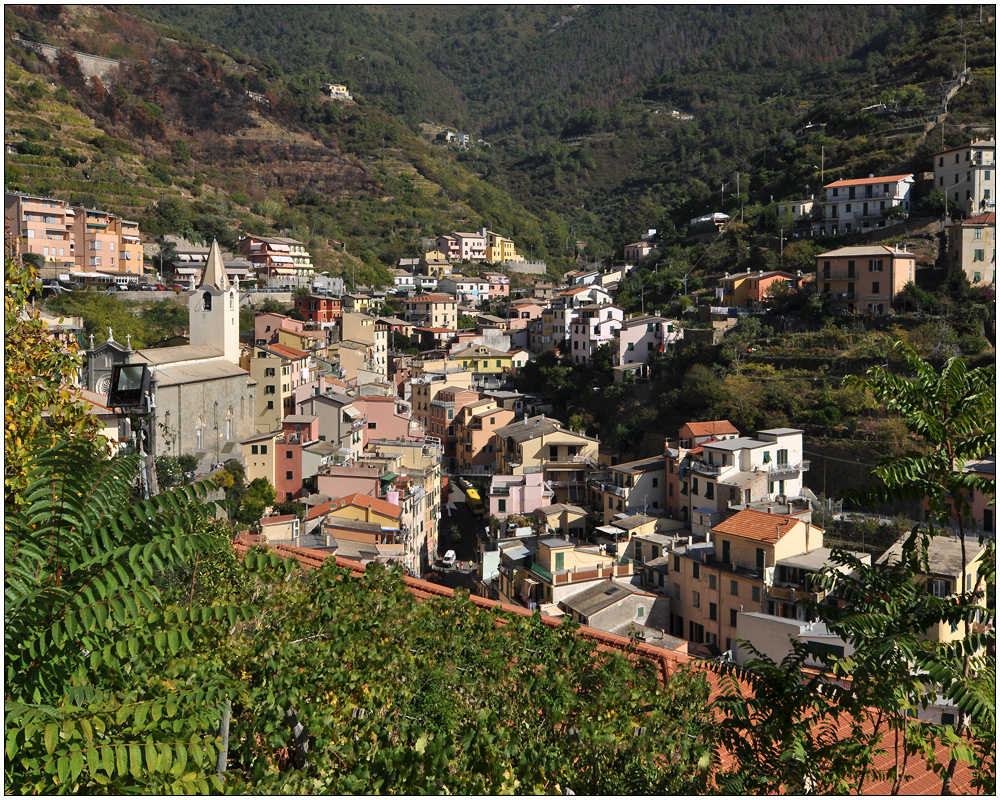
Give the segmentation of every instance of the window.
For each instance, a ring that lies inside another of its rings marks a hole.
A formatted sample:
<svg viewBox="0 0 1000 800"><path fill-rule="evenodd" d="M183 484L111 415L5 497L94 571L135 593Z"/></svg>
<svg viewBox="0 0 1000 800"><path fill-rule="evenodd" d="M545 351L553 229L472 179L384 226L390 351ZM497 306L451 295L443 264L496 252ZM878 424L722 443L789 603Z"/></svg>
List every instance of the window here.
<svg viewBox="0 0 1000 800"><path fill-rule="evenodd" d="M378 423L374 422L368 422L368 430L372 430L376 429Z"/></svg>
<svg viewBox="0 0 1000 800"><path fill-rule="evenodd" d="M977 227L974 231L974 238L978 240L982 238L982 229L978 228Z"/></svg>
<svg viewBox="0 0 1000 800"><path fill-rule="evenodd" d="M869 259L869 272L879 272L883 271L883 259Z"/></svg>
<svg viewBox="0 0 1000 800"><path fill-rule="evenodd" d="M697 591L692 591L692 604L694 608L700 608L700 593Z"/></svg>
<svg viewBox="0 0 1000 800"><path fill-rule="evenodd" d="M752 602L760 602L760 586L752 586Z"/></svg>
<svg viewBox="0 0 1000 800"><path fill-rule="evenodd" d="M722 561L726 564L730 564L730 541L726 540L722 540Z"/></svg>
<svg viewBox="0 0 1000 800"><path fill-rule="evenodd" d="M286 450L286 459L288 459L292 458L292 454L293 455L291 450Z"/></svg>
<svg viewBox="0 0 1000 800"><path fill-rule="evenodd" d="M730 609L730 621L729 623L730 627L737 628L737 617L738 611L735 609Z"/></svg>
<svg viewBox="0 0 1000 800"><path fill-rule="evenodd" d="M265 394L275 394L275 386L273 385L266 385L265 388Z"/></svg>
<svg viewBox="0 0 1000 800"><path fill-rule="evenodd" d="M981 273L977 271L978 272L974 272L974 277L972 282L977 283L981 281Z"/></svg>
<svg viewBox="0 0 1000 800"><path fill-rule="evenodd" d="M693 564L692 577L695 579L699 579L700 575L700 566L698 562L694 562Z"/></svg>
<svg viewBox="0 0 1000 800"><path fill-rule="evenodd" d="M973 262L981 261L985 261L985 249L974 249Z"/></svg>
<svg viewBox="0 0 1000 800"><path fill-rule="evenodd" d="M660 551L658 545L652 545L651 550L651 559L655 559L659 558Z"/></svg>
<svg viewBox="0 0 1000 800"><path fill-rule="evenodd" d="M710 500L714 498L714 484L707 481L705 491L705 498Z"/></svg>
<svg viewBox="0 0 1000 800"><path fill-rule="evenodd" d="M935 598L946 598L950 593L950 582L945 579L934 579L932 582L932 591Z"/></svg>
<svg viewBox="0 0 1000 800"><path fill-rule="evenodd" d="M771 463L771 456L770 451L764 451L763 456L762 463Z"/></svg>
<svg viewBox="0 0 1000 800"><path fill-rule="evenodd" d="M698 477L692 477L692 494L698 494Z"/></svg>
<svg viewBox="0 0 1000 800"><path fill-rule="evenodd" d="M681 562L679 556L675 555L673 561L673 568L675 572L680 572L681 568Z"/></svg>
<svg viewBox="0 0 1000 800"><path fill-rule="evenodd" d="M267 409L269 410L273 410L274 407L273 402L274 401L268 401L267 404Z"/></svg>
<svg viewBox="0 0 1000 800"><path fill-rule="evenodd" d="M261 450L261 455L266 455L267 453L267 445L261 445L260 451Z"/></svg>
<svg viewBox="0 0 1000 800"><path fill-rule="evenodd" d="M984 179L986 180L990 180L991 178L991 172L990 170L986 170L984 174Z"/></svg>
<svg viewBox="0 0 1000 800"><path fill-rule="evenodd" d="M852 210L852 204L845 204L845 212L851 212Z"/></svg>
<svg viewBox="0 0 1000 800"><path fill-rule="evenodd" d="M673 585L673 596L675 600L680 600L681 596L681 589L680 584L675 582Z"/></svg>
<svg viewBox="0 0 1000 800"><path fill-rule="evenodd" d="M498 502L498 511L502 513L506 513L506 500L501 498Z"/></svg>
<svg viewBox="0 0 1000 800"><path fill-rule="evenodd" d="M559 552L555 554L555 570L559 571L564 569L564 563L565 553Z"/></svg>
<svg viewBox="0 0 1000 800"><path fill-rule="evenodd" d="M642 542L638 538L635 542L635 559L638 561L642 561Z"/></svg>
<svg viewBox="0 0 1000 800"><path fill-rule="evenodd" d="M258 445L251 445L251 454L255 454L254 455L258 454L259 450L259 449Z"/></svg>
<svg viewBox="0 0 1000 800"><path fill-rule="evenodd" d="M709 587L712 591L716 589L716 575L710 573L709 578Z"/></svg>
<svg viewBox="0 0 1000 800"><path fill-rule="evenodd" d="M293 478L293 472L291 471L286 471L286 479L288 480L292 480Z"/></svg>
<svg viewBox="0 0 1000 800"><path fill-rule="evenodd" d="M872 293L874 294L878 294L880 290L880 282L876 281L875 280L872 284Z"/></svg>
<svg viewBox="0 0 1000 800"><path fill-rule="evenodd" d="M718 611L716 603L709 603L709 618L713 621L717 620L717 611Z"/></svg>
<svg viewBox="0 0 1000 800"><path fill-rule="evenodd" d="M275 370L272 366L272 368L266 368L265 371L265 377L274 377L275 375Z"/></svg>
<svg viewBox="0 0 1000 800"><path fill-rule="evenodd" d="M644 607L640 605L637 609L637 617L641 619L644 615Z"/></svg>

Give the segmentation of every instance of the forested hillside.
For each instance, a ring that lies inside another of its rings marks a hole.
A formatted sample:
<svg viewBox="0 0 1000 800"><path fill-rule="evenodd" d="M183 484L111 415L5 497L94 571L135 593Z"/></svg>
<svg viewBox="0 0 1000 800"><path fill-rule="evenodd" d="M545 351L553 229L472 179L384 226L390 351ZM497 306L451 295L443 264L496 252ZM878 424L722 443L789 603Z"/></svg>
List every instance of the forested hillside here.
<svg viewBox="0 0 1000 800"><path fill-rule="evenodd" d="M8 140L18 152L5 156L7 188L46 194L136 217L147 234L179 233L232 246L239 230L257 233L284 231L306 242L320 268L358 277L359 282L388 282L385 267L422 251L423 241L447 231L490 224L516 237L520 246L544 257L550 235L547 224L379 109L360 103L321 102L317 86L304 79L259 71L212 46L118 8L68 7L54 9L7 7L6 34L124 60L111 89L83 76L75 59L61 56L53 66L28 48L8 43L6 53L5 118Z"/></svg>
<svg viewBox="0 0 1000 800"><path fill-rule="evenodd" d="M951 123L991 125L995 115L993 8L970 6L809 6L777 7L654 6L492 7L148 7L149 13L228 46L252 49L266 68L346 81L356 92L415 127L422 123L456 126L487 137L493 146L459 154L462 162L540 216L556 213L562 225L549 218L548 257L565 256L568 237L585 241L590 258L614 253L649 227L681 234L688 219L703 213L815 193L823 179L895 169L928 169L931 142L910 127L937 117L946 84L967 65L977 77L953 98ZM861 109L886 99L897 104L894 115L877 118ZM962 140L968 132L959 126L945 131L945 143ZM792 137L807 122L826 126L808 137ZM297 46L283 46L289 35Z"/></svg>

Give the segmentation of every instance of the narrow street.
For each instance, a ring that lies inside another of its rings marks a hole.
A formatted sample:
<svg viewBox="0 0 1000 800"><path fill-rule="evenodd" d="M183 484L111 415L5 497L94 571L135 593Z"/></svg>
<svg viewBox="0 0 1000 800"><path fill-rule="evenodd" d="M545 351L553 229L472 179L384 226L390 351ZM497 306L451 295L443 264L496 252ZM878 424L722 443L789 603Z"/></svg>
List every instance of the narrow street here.
<svg viewBox="0 0 1000 800"><path fill-rule="evenodd" d="M465 496L456 483L452 483L448 501L444 509L440 525L438 558L442 557L448 550L454 550L457 558L455 568L444 567L438 560L431 564L430 571L440 575L440 580L434 581L451 588L462 586L471 590L477 581L478 542L480 536L485 535L486 522L472 513L467 504ZM449 530L452 526L456 526L460 534L459 540L452 540L448 534Z"/></svg>

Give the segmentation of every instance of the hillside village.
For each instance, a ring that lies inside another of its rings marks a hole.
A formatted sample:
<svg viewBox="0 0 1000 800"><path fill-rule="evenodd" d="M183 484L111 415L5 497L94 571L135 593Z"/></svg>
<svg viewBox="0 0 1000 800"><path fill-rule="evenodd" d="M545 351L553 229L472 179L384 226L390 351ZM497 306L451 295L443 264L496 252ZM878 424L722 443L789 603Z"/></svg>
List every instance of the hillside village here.
<svg viewBox="0 0 1000 800"><path fill-rule="evenodd" d="M905 286L913 283L916 256L899 246L851 245L820 253L810 277L779 270L724 277L714 295L711 329L688 328L684 319L627 313L614 302L618 285L656 245L655 230L625 249L632 262L567 273L561 286L517 252L515 241L489 230L443 234L423 256L398 263L392 289L352 291L316 275L304 243L285 237L243 236L236 254L171 240L175 260L166 266L142 257L138 225L115 215L71 206L60 200L9 193L4 197L8 226L21 228L20 250L42 256L42 279L52 286L160 291L167 280L190 307L187 343L142 350L113 339L88 349L85 387L117 442L116 423L104 402L114 364L148 363L158 408L151 452L158 457L193 456L197 476L208 476L234 459L244 465L246 480L265 479L281 503L301 503L304 514L266 513L252 528L261 541L310 547L361 561L399 562L415 577L431 573L450 547L441 535L449 488L461 475L482 481L481 513L492 521L487 539L476 537L478 590L494 599L585 619L572 605L604 585L627 587L614 627L740 661L737 638L762 646L769 617L779 629L798 618L805 638L810 624L783 585L806 589L808 572L828 566L821 530L810 522L817 505L801 430L738 431L727 421L688 423L657 457L622 464L613 449L551 417L551 398L518 389L514 381L528 360L556 348L575 363L588 363L602 347L610 351L616 384L645 379L651 358L707 334L712 342L780 293L818 292L840 315L890 314ZM936 154L935 184L952 188L961 216L947 226L948 261L978 287L995 282L995 141L983 140ZM761 548L744 562L760 583L732 591L739 609L697 599L701 593L669 578L672 557L705 551L724 528L746 542L761 513L813 530L783 558ZM834 181L823 204L790 203L813 224L876 232L907 220L913 175ZM238 331L239 309L265 293L295 287L294 314L257 312L253 331ZM979 530L994 531L994 504L983 501L976 514ZM572 550L555 553L550 536Z"/></svg>
<svg viewBox="0 0 1000 800"><path fill-rule="evenodd" d="M781 223L776 242L753 239L762 269L723 271L688 291L689 270L682 275L684 302L648 303L645 290L673 247L732 241L750 251L740 209L724 208L692 218L683 235L653 228L662 218L644 219L644 233L607 258L593 259L578 245L572 270L556 269L505 226L474 226L423 239L420 252L385 265L385 285L358 283L349 270L320 269L307 241L247 225L228 242L188 240L185 229L149 234L137 220L55 196L5 189L6 245L38 273L32 299L51 340L82 352L83 366L61 377L114 454L140 453L147 468L140 485L147 497L206 479L230 525L236 554L267 549L312 570L327 562L360 574L371 564L398 568L418 598L467 589L479 607L576 623L595 643L678 665L700 658L741 675L763 656L778 664L802 649L805 671L837 687L851 682L830 669L831 659L853 659L856 643L827 625L819 609L850 610L854 601L829 578L858 579L864 569L901 563L908 532L884 547L845 548L830 527L849 518L831 499L810 457L810 430L781 424L747 426L736 419L690 418L668 435L640 431L643 449L593 434L591 395L652 387L667 360L730 345L736 365L764 344L759 322L796 326L796 314L810 305L843 324L882 330L928 294L917 288L919 270L941 269L966 292L989 298L996 289L996 139L972 134L963 144L933 150L933 172L839 176L807 196L786 196L772 204ZM975 636L993 636L991 587L996 490L968 492L972 525L937 538L914 582L944 600L975 592ZM61 301L101 295L120 302L141 320L144 307L163 301L186 321L171 338L134 347L131 336L61 312ZM608 370L610 386L570 385L576 404L559 399L537 377L552 364L575 376L590 368ZM953 727L964 711L943 691L910 716L922 723ZM945 620L920 633L934 647L960 646L969 631ZM117 393L128 367L142 375L144 398L126 412ZM959 472L996 486L994 453L962 462ZM346 82L325 82L322 93L337 102L356 102ZM468 153L471 136L446 130L435 139ZM823 242L787 269L786 245ZM855 506L856 519L878 509Z"/></svg>

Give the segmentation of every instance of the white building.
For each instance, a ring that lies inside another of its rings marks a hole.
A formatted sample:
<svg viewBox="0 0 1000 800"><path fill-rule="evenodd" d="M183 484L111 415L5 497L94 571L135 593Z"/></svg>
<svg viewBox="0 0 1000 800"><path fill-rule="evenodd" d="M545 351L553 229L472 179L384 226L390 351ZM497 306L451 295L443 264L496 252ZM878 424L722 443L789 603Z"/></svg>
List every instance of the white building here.
<svg viewBox="0 0 1000 800"><path fill-rule="evenodd" d="M588 363L596 348L613 340L623 321L624 310L616 306L604 304L591 304L579 307L577 317L573 322L571 332L568 337L570 341L570 351L575 363Z"/></svg>
<svg viewBox="0 0 1000 800"><path fill-rule="evenodd" d="M949 198L957 202L964 216L971 216L995 209L996 191L995 164L995 139L976 141L937 153L933 156L935 187L947 193Z"/></svg>
<svg viewBox="0 0 1000 800"><path fill-rule="evenodd" d="M878 177L872 175L863 179L840 180L825 186L826 196L823 228L820 233L841 234L886 227L896 222L883 217L883 213L895 207L902 207L904 214L909 215L911 192L914 182L913 173Z"/></svg>

